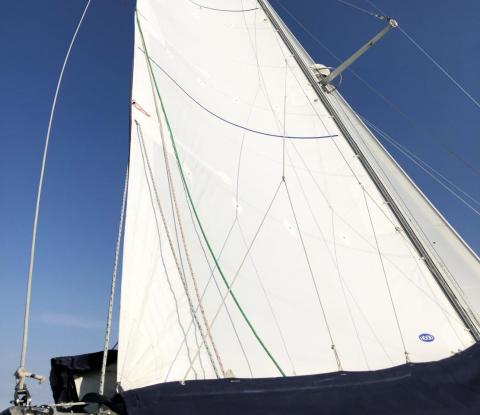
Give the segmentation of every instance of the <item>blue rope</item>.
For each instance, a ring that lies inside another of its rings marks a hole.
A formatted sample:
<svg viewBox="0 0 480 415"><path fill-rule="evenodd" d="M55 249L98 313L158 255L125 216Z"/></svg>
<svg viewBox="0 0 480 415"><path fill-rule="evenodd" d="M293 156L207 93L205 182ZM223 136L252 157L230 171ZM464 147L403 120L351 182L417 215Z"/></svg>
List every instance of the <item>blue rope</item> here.
<svg viewBox="0 0 480 415"><path fill-rule="evenodd" d="M232 121L226 119L207 108L198 101L183 88L176 80L159 65L156 61L151 58L150 57L150 61L169 79L190 99L197 105L205 111L216 118L228 124L246 131L257 134L270 137L279 138L283 138L301 140L311 140L337 137L337 134L332 135L314 136L292 136L276 134L257 130L238 124ZM139 49L144 53L144 52L140 47Z"/></svg>

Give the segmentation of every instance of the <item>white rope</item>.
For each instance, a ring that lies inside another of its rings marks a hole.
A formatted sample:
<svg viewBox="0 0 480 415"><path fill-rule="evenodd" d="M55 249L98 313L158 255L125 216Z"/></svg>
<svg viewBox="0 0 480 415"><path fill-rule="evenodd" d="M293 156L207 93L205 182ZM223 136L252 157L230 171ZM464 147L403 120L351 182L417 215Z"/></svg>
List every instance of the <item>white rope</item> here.
<svg viewBox="0 0 480 415"><path fill-rule="evenodd" d="M333 249L330 249L327 239L316 217L312 206L308 199L307 194L301 180L290 154L288 154L290 165L291 165L309 211L323 242L326 250L331 259L332 263L334 264L346 307L360 347L367 369L370 369L367 357L359 333L346 293L346 287L347 285L343 278L340 268L337 252L337 247L335 227L335 211L329 200L319 186L313 174L298 150L294 143L292 143L294 149L299 158L302 162L306 170L319 190L322 197L330 210L331 220L331 234Z"/></svg>
<svg viewBox="0 0 480 415"><path fill-rule="evenodd" d="M198 318L189 293L187 284L182 272L178 257L175 251L172 238L169 231L168 226L164 212L160 202L160 199L149 158L141 130L140 124L135 120L137 128L137 132L143 154L145 155L146 166L148 170L153 189L160 215L165 231L165 235L167 238L169 245L176 267L181 279L189 305L193 317L199 329L202 340L202 345L204 344L216 376L218 379L220 377L212 354L206 341L206 336ZM195 358L193 358L192 365L194 364Z"/></svg>
<svg viewBox="0 0 480 415"><path fill-rule="evenodd" d="M78 33L91 2L91 0L88 0L75 31L71 40L65 56L58 80L51 108L47 131L46 135L43 155L39 180L38 184L36 202L32 235L32 239L27 284L23 334L20 367L24 369L26 362L26 358L28 334L30 307L31 292L33 271L35 254L37 229L44 176L52 125L58 96L64 73L69 57ZM21 390L24 384L24 378L21 378L19 384Z"/></svg>
<svg viewBox="0 0 480 415"><path fill-rule="evenodd" d="M126 171L122 201L120 219L117 237L113 269L109 302L107 318L103 356L98 394L103 395L108 353L112 318L115 292L118 266L118 262L121 245L125 212L126 200L128 189L128 184L129 170L127 165Z"/></svg>

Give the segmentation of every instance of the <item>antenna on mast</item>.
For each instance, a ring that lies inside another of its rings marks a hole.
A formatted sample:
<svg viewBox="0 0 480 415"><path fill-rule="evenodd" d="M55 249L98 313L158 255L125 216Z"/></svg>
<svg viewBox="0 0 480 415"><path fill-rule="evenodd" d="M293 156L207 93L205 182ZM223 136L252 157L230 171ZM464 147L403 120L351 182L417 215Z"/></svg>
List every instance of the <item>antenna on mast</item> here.
<svg viewBox="0 0 480 415"><path fill-rule="evenodd" d="M16 383L13 404L16 406L30 406L31 402L31 398L25 383L26 378L32 378L38 380L41 384L45 377L25 371L28 337L31 291L36 243L36 239L40 206L47 157L53 119L57 100L64 73L68 59L78 33L91 1L92 0L88 0L71 40L65 56L58 80L51 108L44 148L39 180L38 184L33 226L31 248L27 284L23 333L20 365L15 373Z"/></svg>

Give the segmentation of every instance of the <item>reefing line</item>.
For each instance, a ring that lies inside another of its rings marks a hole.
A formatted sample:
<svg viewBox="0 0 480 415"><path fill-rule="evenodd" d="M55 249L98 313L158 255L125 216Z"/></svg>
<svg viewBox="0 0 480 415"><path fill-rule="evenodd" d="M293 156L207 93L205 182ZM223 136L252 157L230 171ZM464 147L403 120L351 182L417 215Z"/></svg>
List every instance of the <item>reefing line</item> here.
<svg viewBox="0 0 480 415"><path fill-rule="evenodd" d="M30 398L27 390L25 386L25 377L31 377L43 382L43 377L31 374L25 371L28 336L30 308L31 292L36 243L36 239L40 206L47 157L54 115L58 96L64 73L70 54L83 21L92 0L88 0L71 40L65 56L58 80L51 108L45 141L44 149L37 191L32 237L27 284L22 345L20 362L20 366L15 375L17 379L14 401L14 405L25 405L29 403Z"/></svg>

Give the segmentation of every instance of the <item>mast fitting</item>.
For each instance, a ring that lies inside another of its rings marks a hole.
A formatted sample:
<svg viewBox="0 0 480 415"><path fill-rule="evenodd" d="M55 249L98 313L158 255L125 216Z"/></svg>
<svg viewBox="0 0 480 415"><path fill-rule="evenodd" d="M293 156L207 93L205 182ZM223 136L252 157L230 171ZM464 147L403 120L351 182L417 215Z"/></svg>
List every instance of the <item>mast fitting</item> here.
<svg viewBox="0 0 480 415"><path fill-rule="evenodd" d="M349 67L361 56L369 49L381 39L393 28L398 27L398 22L394 19L390 18L386 18L387 22L387 26L385 27L371 39L353 54L342 63L334 70L326 76L321 76L318 81L323 85L325 90L329 91L330 87L328 86L331 82L345 71Z"/></svg>
<svg viewBox="0 0 480 415"><path fill-rule="evenodd" d="M41 384L45 379L45 377L37 374L26 371L24 367L19 367L14 375L16 379L16 384L14 396L14 400L12 403L16 406L31 406L31 397L29 392L25 383L25 378L31 378L37 380Z"/></svg>

